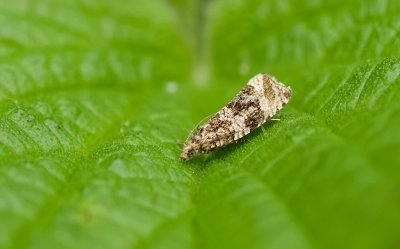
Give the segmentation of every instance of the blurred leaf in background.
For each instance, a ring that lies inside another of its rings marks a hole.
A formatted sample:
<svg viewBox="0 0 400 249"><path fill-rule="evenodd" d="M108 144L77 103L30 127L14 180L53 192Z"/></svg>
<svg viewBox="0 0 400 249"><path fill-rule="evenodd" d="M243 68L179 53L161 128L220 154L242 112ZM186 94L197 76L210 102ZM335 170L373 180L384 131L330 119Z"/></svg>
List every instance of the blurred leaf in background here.
<svg viewBox="0 0 400 249"><path fill-rule="evenodd" d="M1 0L0 9L0 248L278 248L361 248L392 249L400 247L400 79L400 2L396 0L306 0L220 0L196 1L184 0L156 1L134 0L113 1L109 0L37 0ZM190 131L204 117L215 112L235 95L250 77L260 72L270 73L294 89L292 101L279 115L282 121L268 123L238 143L185 163L181 162L179 142L183 142Z"/></svg>

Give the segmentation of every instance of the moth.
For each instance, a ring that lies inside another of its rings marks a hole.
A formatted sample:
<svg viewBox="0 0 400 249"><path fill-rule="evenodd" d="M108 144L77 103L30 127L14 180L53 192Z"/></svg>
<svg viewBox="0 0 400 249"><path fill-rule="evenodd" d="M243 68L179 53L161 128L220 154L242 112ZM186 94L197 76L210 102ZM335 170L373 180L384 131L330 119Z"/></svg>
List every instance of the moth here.
<svg viewBox="0 0 400 249"><path fill-rule="evenodd" d="M289 102L292 94L291 88L277 81L274 77L267 74L258 74L249 80L245 87L235 96L235 98L214 115L204 124L199 127L192 133L184 144L181 156L181 160L187 160L196 154L205 153L232 143L253 131L270 119Z"/></svg>

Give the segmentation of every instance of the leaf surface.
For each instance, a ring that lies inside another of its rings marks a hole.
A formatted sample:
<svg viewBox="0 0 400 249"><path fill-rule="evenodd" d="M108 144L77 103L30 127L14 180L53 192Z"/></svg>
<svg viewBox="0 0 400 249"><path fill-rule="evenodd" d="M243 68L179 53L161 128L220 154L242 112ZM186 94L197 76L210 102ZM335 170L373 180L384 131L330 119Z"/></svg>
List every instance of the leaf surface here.
<svg viewBox="0 0 400 249"><path fill-rule="evenodd" d="M397 248L400 244L399 186L400 66L400 5L396 0L314 1L267 1L255 0L185 1L171 0L167 2L134 0L120 2L83 0L63 1L22 1L1 1L0 18L0 248L312 248ZM179 160L180 144L202 118L216 111L233 97L248 79L259 72L268 72L293 88L293 98L279 115L281 122L271 121L237 143L184 163Z"/></svg>

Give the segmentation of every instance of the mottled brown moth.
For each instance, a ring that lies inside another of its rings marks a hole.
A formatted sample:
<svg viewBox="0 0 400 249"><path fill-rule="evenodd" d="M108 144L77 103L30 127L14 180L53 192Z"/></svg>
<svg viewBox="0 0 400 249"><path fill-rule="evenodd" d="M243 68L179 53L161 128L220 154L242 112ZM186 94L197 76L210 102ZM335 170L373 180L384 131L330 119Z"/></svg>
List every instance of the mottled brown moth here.
<svg viewBox="0 0 400 249"><path fill-rule="evenodd" d="M198 128L192 133L184 144L181 156L181 160L187 160L191 157L196 154L209 152L215 149L232 143L259 127L274 116L289 100L291 96L291 89L278 81L272 76L265 74L258 74L249 80L246 86L237 94L235 98L214 115L203 125Z"/></svg>

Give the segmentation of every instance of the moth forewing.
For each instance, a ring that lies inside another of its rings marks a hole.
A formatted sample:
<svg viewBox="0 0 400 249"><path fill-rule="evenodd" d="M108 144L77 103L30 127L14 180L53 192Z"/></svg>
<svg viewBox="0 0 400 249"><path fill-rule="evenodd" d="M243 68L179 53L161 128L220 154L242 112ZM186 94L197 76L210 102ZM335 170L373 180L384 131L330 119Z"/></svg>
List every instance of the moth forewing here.
<svg viewBox="0 0 400 249"><path fill-rule="evenodd" d="M207 121L191 134L183 146L183 150L181 156L181 160L187 160L192 156L196 154L208 152L236 141L260 126L275 115L289 100L291 96L291 89L278 81L272 76L265 74L258 74L249 80L245 87L236 95L234 99L225 106Z"/></svg>

